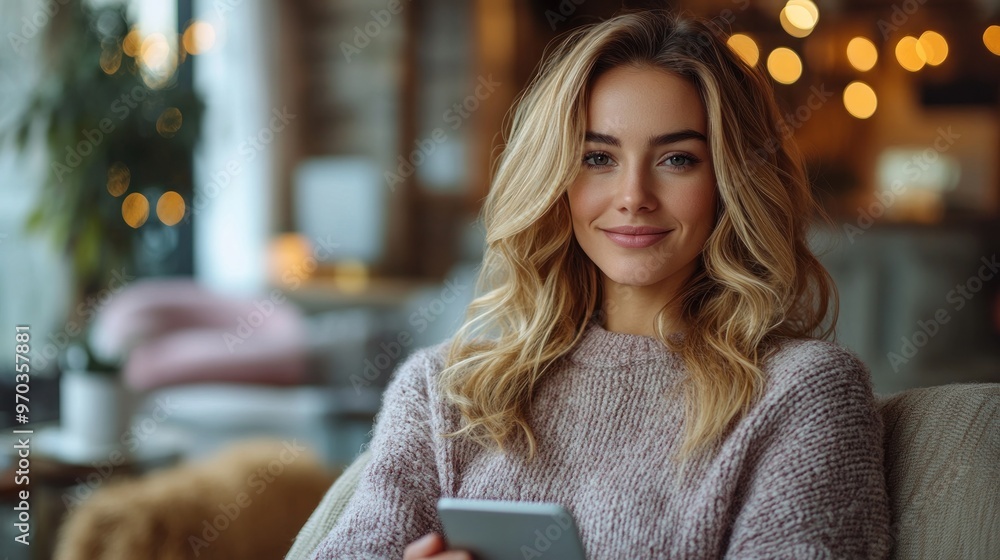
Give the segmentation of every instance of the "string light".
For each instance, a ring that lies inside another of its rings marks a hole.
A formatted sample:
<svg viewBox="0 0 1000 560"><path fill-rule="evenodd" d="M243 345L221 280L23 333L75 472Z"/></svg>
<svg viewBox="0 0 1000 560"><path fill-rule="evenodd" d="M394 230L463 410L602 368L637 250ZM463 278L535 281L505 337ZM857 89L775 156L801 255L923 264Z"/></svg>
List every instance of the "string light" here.
<svg viewBox="0 0 1000 560"><path fill-rule="evenodd" d="M207 22L201 21L193 21L185 30L182 37L182 43L185 51L193 55L199 55L208 51L214 46L216 38L215 28Z"/></svg>
<svg viewBox="0 0 1000 560"><path fill-rule="evenodd" d="M901 66L908 71L915 72L920 70L926 63L927 57L923 47L917 38L910 36L905 36L896 44L895 51L896 57Z"/></svg>
<svg viewBox="0 0 1000 560"><path fill-rule="evenodd" d="M817 6L811 0L789 0L779 13L779 21L783 29L790 35L797 38L806 37L812 32L818 22L819 16L819 12Z"/></svg>
<svg viewBox="0 0 1000 560"><path fill-rule="evenodd" d="M172 107L167 107L161 114L157 120L156 125L157 132L162 136L167 138L171 137L179 131L182 125L183 119L182 114L179 109Z"/></svg>
<svg viewBox="0 0 1000 560"><path fill-rule="evenodd" d="M751 67L756 65L759 60L759 49L755 41L747 35L738 33L731 35L727 41L727 45Z"/></svg>
<svg viewBox="0 0 1000 560"><path fill-rule="evenodd" d="M802 73L802 65L801 60L797 54L791 49L784 47L780 47L773 50L768 57L767 62L767 68L773 79L782 84L791 84L798 80Z"/></svg>
<svg viewBox="0 0 1000 560"><path fill-rule="evenodd" d="M866 71L871 69L877 61L878 55L877 49L871 41L863 37L855 37L848 43L847 50L847 56L850 63L854 68L860 71Z"/></svg>
<svg viewBox="0 0 1000 560"><path fill-rule="evenodd" d="M172 226L178 223L183 217L185 213L186 205L182 196L178 193L174 191L169 191L161 195L156 206L156 213L161 222L168 226Z"/></svg>
<svg viewBox="0 0 1000 560"><path fill-rule="evenodd" d="M927 64L933 66L937 66L944 62L947 57L949 49L946 39L940 34L934 31L926 31L919 37L918 41L925 54Z"/></svg>
<svg viewBox="0 0 1000 560"><path fill-rule="evenodd" d="M1000 25L990 25L984 32L983 37L983 41L988 50L994 54L1000 56Z"/></svg>
<svg viewBox="0 0 1000 560"><path fill-rule="evenodd" d="M164 67L170 54L170 47L164 35L160 33L153 33L144 39L139 50L139 59L142 65L152 70L158 70Z"/></svg>
<svg viewBox="0 0 1000 560"><path fill-rule="evenodd" d="M115 162L109 167L107 175L108 176L107 187L108 193L115 197L118 197L124 194L128 189L130 181L130 170L126 165L120 162Z"/></svg>
<svg viewBox="0 0 1000 560"><path fill-rule="evenodd" d="M146 197L139 193L131 193L123 200L122 207L122 216L125 222L132 228L137 228L143 225L147 221L149 214L149 203Z"/></svg>
<svg viewBox="0 0 1000 560"><path fill-rule="evenodd" d="M134 58L139 55L142 42L141 35L137 28L132 28L125 37L122 43L122 49L126 55Z"/></svg>
<svg viewBox="0 0 1000 560"><path fill-rule="evenodd" d="M877 107L877 97L873 89L866 83L859 81L854 81L846 86L843 93L843 103L848 112L853 116L860 119L866 119L873 115Z"/></svg>

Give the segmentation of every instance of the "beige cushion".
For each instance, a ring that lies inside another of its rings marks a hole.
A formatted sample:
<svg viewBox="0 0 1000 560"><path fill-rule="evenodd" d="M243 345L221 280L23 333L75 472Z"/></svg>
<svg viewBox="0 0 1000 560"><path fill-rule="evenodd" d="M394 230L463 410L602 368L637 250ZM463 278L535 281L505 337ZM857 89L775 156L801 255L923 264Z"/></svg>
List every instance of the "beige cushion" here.
<svg viewBox="0 0 1000 560"><path fill-rule="evenodd" d="M361 474L370 458L370 451L366 450L356 458L352 464L344 471L328 491L299 533L285 558L289 560L308 560L325 537L330 532L352 496Z"/></svg>
<svg viewBox="0 0 1000 560"><path fill-rule="evenodd" d="M907 391L881 399L881 410L885 423L886 472L893 513L893 532L897 540L893 555L894 559L939 558L1000 558L1000 384L955 384Z"/></svg>
<svg viewBox="0 0 1000 560"><path fill-rule="evenodd" d="M893 513L893 533L897 539L893 559L944 558L1000 558L1000 384L953 384L944 386L911 390L879 399L885 425L886 470ZM351 496L360 474L370 457L367 451L358 457L331 488L300 533L286 559L306 560L332 528Z"/></svg>

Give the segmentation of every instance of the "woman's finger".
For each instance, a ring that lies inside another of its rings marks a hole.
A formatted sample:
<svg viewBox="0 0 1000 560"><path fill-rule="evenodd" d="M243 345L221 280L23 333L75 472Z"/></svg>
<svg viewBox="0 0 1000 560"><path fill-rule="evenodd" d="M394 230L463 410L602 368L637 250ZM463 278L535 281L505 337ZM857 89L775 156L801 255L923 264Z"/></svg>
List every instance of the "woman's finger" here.
<svg viewBox="0 0 1000 560"><path fill-rule="evenodd" d="M437 532L432 532L409 544L404 550L403 560L415 560L428 558L432 555L441 551L444 547L440 536Z"/></svg>

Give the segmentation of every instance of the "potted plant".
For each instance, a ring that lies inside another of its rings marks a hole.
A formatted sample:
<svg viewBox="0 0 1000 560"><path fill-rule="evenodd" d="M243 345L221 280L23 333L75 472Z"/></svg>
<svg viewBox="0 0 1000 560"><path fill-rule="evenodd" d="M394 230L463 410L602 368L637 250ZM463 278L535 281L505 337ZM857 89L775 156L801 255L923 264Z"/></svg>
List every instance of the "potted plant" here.
<svg viewBox="0 0 1000 560"><path fill-rule="evenodd" d="M86 456L102 456L113 450L121 447L122 434L127 430L132 411L129 396L117 377L118 365L103 361L94 355L86 344L79 342L70 345L61 356L60 407L63 453L85 460Z"/></svg>
<svg viewBox="0 0 1000 560"><path fill-rule="evenodd" d="M191 156L199 134L203 104L178 76L187 56L179 40L156 33L144 38L128 18L124 6L94 6L71 0L54 15L46 30L42 77L25 110L5 133L15 135L19 149L24 151L41 129L49 155L48 172L26 224L27 231L47 236L72 263L74 292L69 319L84 333L100 309L89 304L120 292L122 280L151 274L137 262L137 249L151 232L173 232L175 241L177 228L191 228L183 218L192 199ZM96 359L82 336L64 349L62 390L64 427L92 446L111 444L124 428L119 418L123 397L116 365Z"/></svg>
<svg viewBox="0 0 1000 560"><path fill-rule="evenodd" d="M127 18L124 6L91 7L75 0L57 12L47 30L43 77L25 111L11 129L23 151L34 126L41 124L50 157L48 173L26 226L29 231L46 235L72 260L78 302L102 289L116 271L135 265L135 245L144 228L176 227L193 195L190 158L199 133L203 105L193 92L177 84L178 70L188 56L160 33L143 38Z"/></svg>

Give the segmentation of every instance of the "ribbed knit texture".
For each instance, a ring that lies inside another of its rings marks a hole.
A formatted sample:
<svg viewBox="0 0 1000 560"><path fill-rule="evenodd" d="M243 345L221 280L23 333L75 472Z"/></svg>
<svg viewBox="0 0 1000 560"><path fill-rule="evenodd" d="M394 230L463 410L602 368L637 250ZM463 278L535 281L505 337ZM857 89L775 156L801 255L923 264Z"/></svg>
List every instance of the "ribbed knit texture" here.
<svg viewBox="0 0 1000 560"><path fill-rule="evenodd" d="M788 341L764 366L769 382L763 398L726 435L713 453L691 464L683 479L676 480L671 456L680 444L684 422L680 383L687 371L680 358L652 337L610 332L592 322L577 347L549 371L532 400L530 421L538 442L538 460L530 463L436 433L458 428L459 413L439 399L435 383L444 361L444 344L418 351L399 367L387 387L370 446L372 457L345 512L313 557L321 560L400 559L407 544L432 531L444 533L435 510L438 497L561 503L576 520L588 559L717 558L886 558L890 548L888 500L883 469L882 425L866 367L847 349L822 341Z"/></svg>

